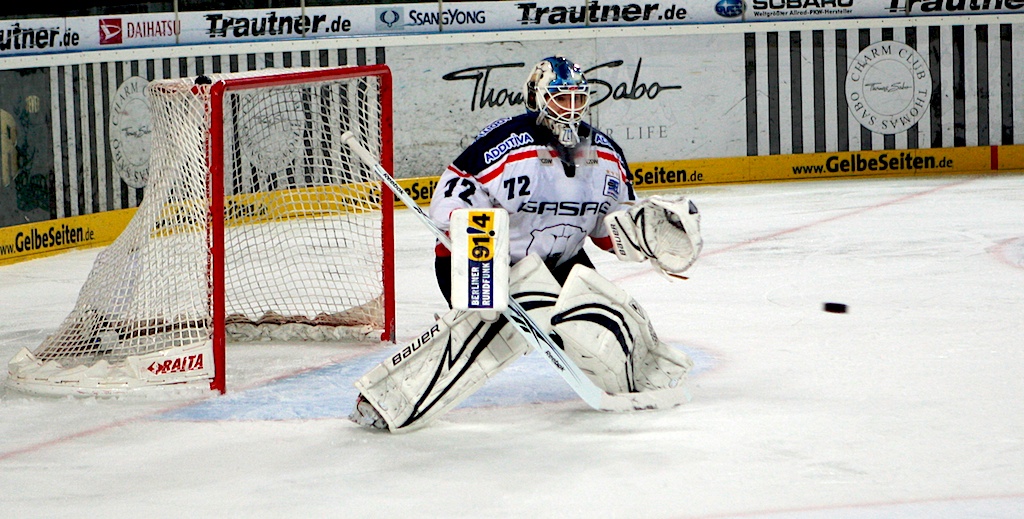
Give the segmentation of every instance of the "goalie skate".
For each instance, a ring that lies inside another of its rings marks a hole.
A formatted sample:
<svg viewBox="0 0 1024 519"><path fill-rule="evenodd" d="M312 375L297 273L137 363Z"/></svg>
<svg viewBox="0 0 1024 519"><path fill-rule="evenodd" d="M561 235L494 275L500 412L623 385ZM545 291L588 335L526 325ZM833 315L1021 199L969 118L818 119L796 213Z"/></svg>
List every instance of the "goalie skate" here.
<svg viewBox="0 0 1024 519"><path fill-rule="evenodd" d="M371 428L384 430L388 429L387 423L383 418L361 394L357 398L355 406L352 412L349 416L349 419L359 425Z"/></svg>

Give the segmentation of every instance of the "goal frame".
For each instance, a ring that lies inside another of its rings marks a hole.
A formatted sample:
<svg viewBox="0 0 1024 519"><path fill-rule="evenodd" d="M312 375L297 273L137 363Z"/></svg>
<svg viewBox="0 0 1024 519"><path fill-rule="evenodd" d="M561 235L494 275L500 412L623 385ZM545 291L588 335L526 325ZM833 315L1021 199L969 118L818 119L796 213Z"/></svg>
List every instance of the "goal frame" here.
<svg viewBox="0 0 1024 519"><path fill-rule="evenodd" d="M373 141L380 161L393 165L393 78L387 64L314 68L272 68L160 80L147 87L156 136L165 140L153 148L148 193L124 231L96 259L71 313L34 351L22 347L8 363L6 386L31 394L59 396L196 395L196 391L226 393L226 341L376 341L395 341L394 215L396 187L369 173L341 144L341 136L356 130ZM234 199L267 193L269 205L253 215L234 213Z"/></svg>
<svg viewBox="0 0 1024 519"><path fill-rule="evenodd" d="M209 197L207 243L210 250L208 265L211 295L212 343L214 359L214 375L209 388L222 394L226 392L225 267L224 182L225 168L224 107L225 93L232 91L288 85L300 83L377 76L379 82L381 142L381 162L390 168L393 164L392 74L387 64L324 68L273 74L275 75L218 79L210 85L211 124L206 145L207 166L209 170L207 177L207 193ZM384 309L384 326L381 336L382 341L395 342L394 231L393 213L395 196L385 182L380 182L382 215L381 245L384 250L382 270Z"/></svg>

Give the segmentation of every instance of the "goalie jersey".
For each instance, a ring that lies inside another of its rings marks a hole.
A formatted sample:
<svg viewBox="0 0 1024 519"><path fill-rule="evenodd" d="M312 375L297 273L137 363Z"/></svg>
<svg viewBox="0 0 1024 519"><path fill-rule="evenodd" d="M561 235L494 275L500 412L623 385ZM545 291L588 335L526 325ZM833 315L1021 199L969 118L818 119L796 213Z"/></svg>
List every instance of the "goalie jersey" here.
<svg viewBox="0 0 1024 519"><path fill-rule="evenodd" d="M456 209L473 207L504 208L509 214L509 245L512 264L535 252L551 267L567 261L581 251L588 234L601 248L610 249L610 243L603 222L604 217L635 197L628 175L628 166L621 148L608 136L583 122L579 127L580 144L571 149L562 147L549 129L536 124L537 112L528 112L517 117L501 119L487 126L472 144L447 167L435 189L429 211L431 219L443 230L449 230L449 215ZM449 252L438 245L438 254L444 256Z"/></svg>

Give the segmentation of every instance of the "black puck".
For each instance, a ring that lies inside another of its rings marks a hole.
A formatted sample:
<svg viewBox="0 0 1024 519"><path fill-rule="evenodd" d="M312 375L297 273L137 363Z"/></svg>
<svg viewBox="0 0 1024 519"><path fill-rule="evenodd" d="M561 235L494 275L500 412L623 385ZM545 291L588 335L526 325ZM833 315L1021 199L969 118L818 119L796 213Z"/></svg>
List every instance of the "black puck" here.
<svg viewBox="0 0 1024 519"><path fill-rule="evenodd" d="M847 313L847 305L842 303L826 302L824 305L824 311L832 313Z"/></svg>
<svg viewBox="0 0 1024 519"><path fill-rule="evenodd" d="M196 85L203 85L212 84L212 82L211 78L205 75L201 75L197 77L196 77L194 81Z"/></svg>

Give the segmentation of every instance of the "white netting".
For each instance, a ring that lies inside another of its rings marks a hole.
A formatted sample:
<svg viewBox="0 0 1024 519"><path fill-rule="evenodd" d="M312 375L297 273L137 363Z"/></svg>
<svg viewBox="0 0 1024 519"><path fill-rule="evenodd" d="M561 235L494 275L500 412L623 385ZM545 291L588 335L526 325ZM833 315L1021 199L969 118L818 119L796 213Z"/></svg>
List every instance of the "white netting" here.
<svg viewBox="0 0 1024 519"><path fill-rule="evenodd" d="M150 162L150 182L137 212L121 236L98 256L74 309L57 331L33 352L22 351L11 361L9 383L16 387L50 393L91 393L150 385L210 380L216 360L212 358L213 254L223 254L226 336L238 340L335 340L376 338L385 326L382 233L383 218L378 181L338 140L344 131L353 131L378 158L382 152L380 81L375 75L355 78L224 90L222 119L211 118L211 85L196 86L191 79L156 81L147 89L153 115L153 147ZM224 243L210 239L207 157L218 157L216 150L208 149L209 135L223 135ZM214 76L212 80L252 77L254 73ZM274 78L276 74L261 70L260 75Z"/></svg>

